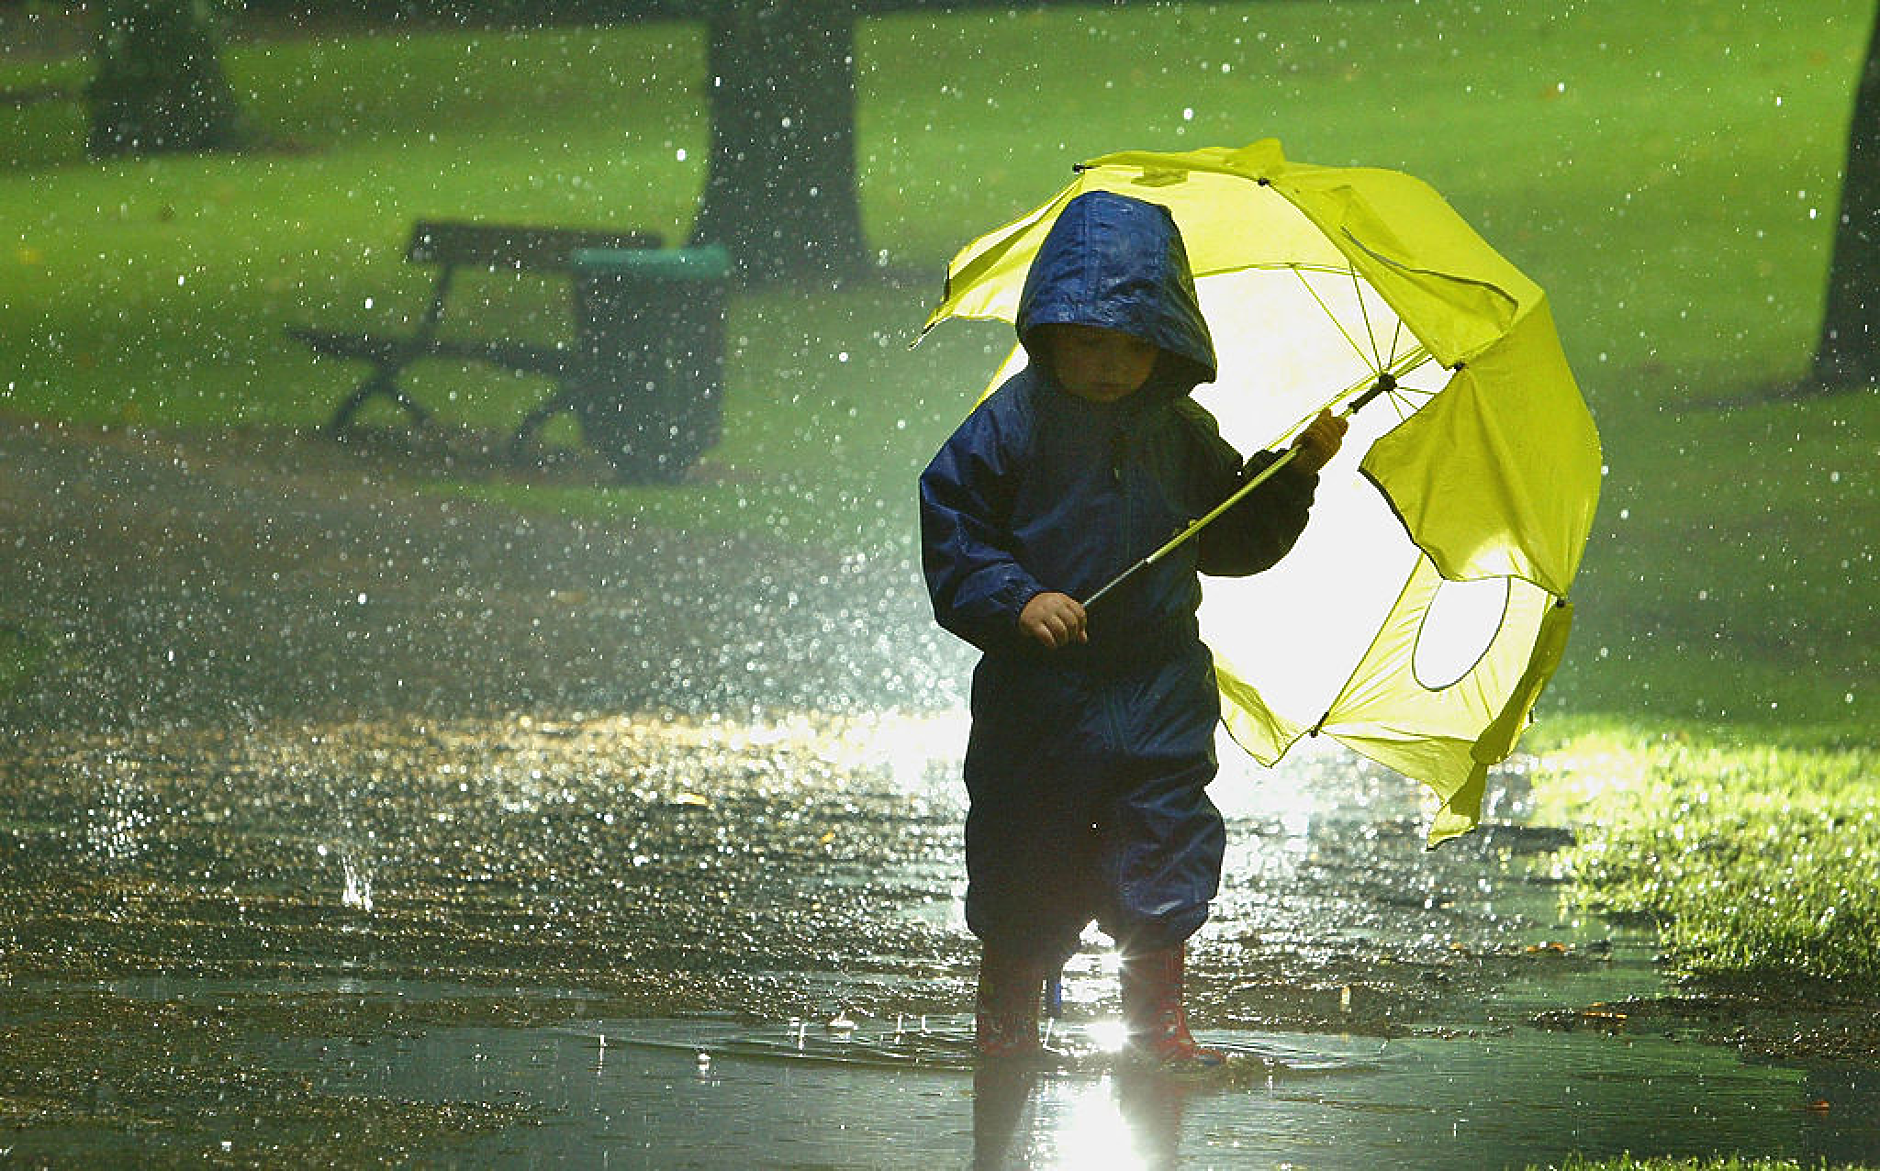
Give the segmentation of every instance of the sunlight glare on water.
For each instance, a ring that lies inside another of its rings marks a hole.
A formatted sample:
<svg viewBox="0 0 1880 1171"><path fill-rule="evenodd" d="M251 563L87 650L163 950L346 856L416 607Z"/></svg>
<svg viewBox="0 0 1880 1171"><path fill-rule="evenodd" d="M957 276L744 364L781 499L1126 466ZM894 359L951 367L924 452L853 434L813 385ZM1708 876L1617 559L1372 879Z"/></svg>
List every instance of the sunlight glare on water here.
<svg viewBox="0 0 1880 1171"><path fill-rule="evenodd" d="M1241 750L1222 728L1217 731L1216 751L1221 767L1216 780L1209 788L1209 796L1228 819L1254 817L1271 818L1278 822L1286 840L1303 838L1310 829L1316 800L1311 779L1320 771L1354 759L1354 754L1333 742L1309 739L1298 744L1275 767L1267 768Z"/></svg>
<svg viewBox="0 0 1880 1171"><path fill-rule="evenodd" d="M1121 1053L1127 1043L1128 1034L1126 1026L1120 1019L1111 1018L1091 1021L1084 1031L1085 1039L1100 1053L1115 1054Z"/></svg>
<svg viewBox="0 0 1880 1171"><path fill-rule="evenodd" d="M1069 1168L1084 1167L1102 1167L1117 1171L1135 1171L1149 1166L1139 1145L1140 1137L1125 1113L1107 1077L1080 1088L1072 1097L1065 1117L1055 1136L1059 1146L1059 1157L1052 1165Z"/></svg>
<svg viewBox="0 0 1880 1171"><path fill-rule="evenodd" d="M967 736L971 717L962 709L933 713L880 713L856 718L844 725L831 745L835 765L847 771L884 771L896 789L921 792L952 782Z"/></svg>

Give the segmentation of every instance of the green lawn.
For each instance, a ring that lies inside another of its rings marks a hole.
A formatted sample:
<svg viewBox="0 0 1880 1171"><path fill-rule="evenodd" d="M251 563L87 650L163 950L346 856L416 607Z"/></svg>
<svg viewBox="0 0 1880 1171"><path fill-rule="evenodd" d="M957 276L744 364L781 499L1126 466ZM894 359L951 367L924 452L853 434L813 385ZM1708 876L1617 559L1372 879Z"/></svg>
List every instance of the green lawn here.
<svg viewBox="0 0 1880 1171"><path fill-rule="evenodd" d="M1574 646L1540 711L1557 772L1600 781L1607 796L1581 814L1660 852L1668 825L1724 840L1752 829L1686 817L1682 803L1703 792L1748 809L1781 810L1792 759L1757 757L1763 746L1836 756L1820 768L1837 778L1808 817L1871 826L1873 733L1878 394L1784 402L1766 395L1805 370L1820 312L1853 86L1873 14L1872 0L1816 0L1760 9L1722 0L1383 4L1353 0L907 15L864 22L858 45L861 184L867 231L888 272L929 272L929 282L745 293L733 300L726 433L699 482L675 488L551 487L518 479L426 485L550 509L725 531L781 532L836 549L907 555L913 475L968 405L1008 340L1000 327L952 324L908 351L953 249L1054 192L1075 160L1121 148L1176 149L1278 136L1296 159L1402 168L1426 178L1550 293L1570 358L1602 431L1609 476L1580 585ZM411 220L433 215L649 229L683 240L704 175L704 46L695 25L658 23L610 29L427 32L237 43L226 54L238 94L270 145L255 154L95 165L82 159L83 115L76 100L0 102L0 223L0 412L105 425L310 427L323 420L359 372L285 342L286 323L394 327L421 309L431 276L401 260ZM453 422L496 430L511 425L543 389L539 383L433 363L414 383ZM565 291L484 277L463 299L492 329L551 337L566 330ZM77 93L86 67L73 60L0 64L0 91ZM1631 775L1677 787L1669 803L1616 798ZM1662 743L1700 745L1742 767L1663 757ZM1839 940L1795 962L1830 971ZM1660 889L1663 915L1702 911ZM1589 854L1584 873L1629 883Z"/></svg>
<svg viewBox="0 0 1880 1171"><path fill-rule="evenodd" d="M1638 916L1661 925L1666 958L1680 972L1723 978L1745 977L1780 987L1799 977L1871 991L1880 979L1880 892L1866 875L1880 847L1880 751L1870 744L1853 748L1605 730L1580 732L1544 755L1540 785L1566 823L1598 828L1564 856L1582 886L1582 899L1596 910Z"/></svg>

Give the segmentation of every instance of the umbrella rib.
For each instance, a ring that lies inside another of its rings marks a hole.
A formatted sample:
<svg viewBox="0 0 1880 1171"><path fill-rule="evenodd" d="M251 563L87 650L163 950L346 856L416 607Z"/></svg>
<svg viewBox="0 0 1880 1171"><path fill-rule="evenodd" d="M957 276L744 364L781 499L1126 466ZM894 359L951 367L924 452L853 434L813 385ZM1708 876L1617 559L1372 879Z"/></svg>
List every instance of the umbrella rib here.
<svg viewBox="0 0 1880 1171"><path fill-rule="evenodd" d="M1397 410L1400 422L1410 417L1420 408L1420 404L1415 401L1412 394L1404 393L1400 390L1392 392L1390 396L1393 408ZM1426 400L1434 395L1424 394L1422 399Z"/></svg>
<svg viewBox="0 0 1880 1171"><path fill-rule="evenodd" d="M1302 286L1325 313L1334 326L1343 337L1361 362L1366 361L1367 356L1364 350L1318 293L1304 277L1302 266L1290 266ZM1374 365L1369 368L1373 374L1380 373L1381 367Z"/></svg>
<svg viewBox="0 0 1880 1171"><path fill-rule="evenodd" d="M1397 411L1400 423L1420 409L1414 399L1419 396L1425 400L1433 397L1436 392L1403 385L1400 380L1389 393L1392 406ZM1427 349L1419 343L1395 358L1390 366L1390 373L1397 379L1404 377L1431 357ZM1393 351L1396 345L1393 338ZM1399 329L1402 324L1399 318Z"/></svg>
<svg viewBox="0 0 1880 1171"><path fill-rule="evenodd" d="M1354 266L1347 270L1351 278L1355 297L1367 340L1371 347L1374 371L1382 371L1387 368L1387 364L1377 346L1376 334L1369 317L1364 295L1364 288Z"/></svg>

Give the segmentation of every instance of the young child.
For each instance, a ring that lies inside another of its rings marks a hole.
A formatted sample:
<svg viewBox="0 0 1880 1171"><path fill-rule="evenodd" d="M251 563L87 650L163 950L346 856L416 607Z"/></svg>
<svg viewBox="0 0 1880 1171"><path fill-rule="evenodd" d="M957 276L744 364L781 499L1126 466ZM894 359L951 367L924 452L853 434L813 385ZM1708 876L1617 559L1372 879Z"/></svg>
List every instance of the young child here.
<svg viewBox="0 0 1880 1171"><path fill-rule="evenodd" d="M1321 468L1341 445L1345 422L1323 413L1300 436L1294 461L1202 533L1085 612L1083 599L1278 457L1267 452L1244 464L1189 392L1217 372L1179 231L1166 208L1110 193L1086 192L1063 208L1030 268L1015 323L1030 363L974 410L920 476L923 568L938 623L984 652L972 679L972 725L963 768L970 801L966 827L967 923L983 945L976 1009L976 1044L985 1057L1039 1057L1039 990L1075 951L1082 931L1093 919L1121 948L1123 1010L1132 1049L1166 1066L1205 1071L1224 1059L1191 1039L1181 999L1185 940L1204 923L1220 877L1225 837L1222 818L1204 790L1217 771L1213 737L1220 712L1211 654L1198 635L1199 573L1244 576L1275 564L1302 532Z"/></svg>

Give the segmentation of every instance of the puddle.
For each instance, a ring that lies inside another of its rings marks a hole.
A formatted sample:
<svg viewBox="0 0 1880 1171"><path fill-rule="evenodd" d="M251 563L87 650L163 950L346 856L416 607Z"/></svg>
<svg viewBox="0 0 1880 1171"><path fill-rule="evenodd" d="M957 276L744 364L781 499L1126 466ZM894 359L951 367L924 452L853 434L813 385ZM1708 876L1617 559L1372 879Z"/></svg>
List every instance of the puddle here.
<svg viewBox="0 0 1880 1171"><path fill-rule="evenodd" d="M914 1166L1045 1167L1292 1166L1316 1168L1502 1167L1632 1152L1681 1157L1748 1151L1800 1160L1861 1158L1880 1148L1871 1082L1866 1110L1810 1111L1808 1078L1796 1071L1746 1065L1723 1051L1661 1039L1548 1034L1520 1028L1496 1037L1379 1039L1315 1034L1203 1033L1232 1052L1236 1071L1227 1084L1181 1085L1085 1052L1090 1068L1032 1075L969 1069L970 1018L929 1019L926 1034L906 1022L862 1020L838 1037L818 1023L803 1038L787 1023L752 1028L721 1021L600 1021L536 1030L439 1029L417 1038L384 1038L308 1064L330 1089L442 1102L516 1095L548 1108L542 1124L480 1140L465 1151L470 1160L506 1165L701 1168L760 1166L857 1167Z"/></svg>
<svg viewBox="0 0 1880 1171"><path fill-rule="evenodd" d="M1189 1003L1199 1034L1236 1055L1228 1084L1178 1088L1110 1058L1104 1032L1116 1013L1115 956L1094 936L1065 969L1065 1044L1078 1056L1073 1068L1027 1077L973 1070L968 1036L976 948L962 926L958 715L724 719L566 714L37 737L0 759L13 800L0 820L0 1019L12 1061L0 1064L0 1148L27 1159L349 1165L374 1159L512 1167L1264 1166L1473 1167L1557 1161L1571 1152L1880 1159L1880 1086L1871 1072L1819 1072L1750 1063L1682 1032L1612 1031L1590 1006L1664 996L1649 940L1564 906L1551 858L1567 835L1535 823L1519 769L1497 773L1483 831L1432 853L1422 846L1427 814L1412 786L1338 752L1304 753L1273 773L1236 765L1213 789L1230 822L1230 853L1215 916L1192 942Z"/></svg>

